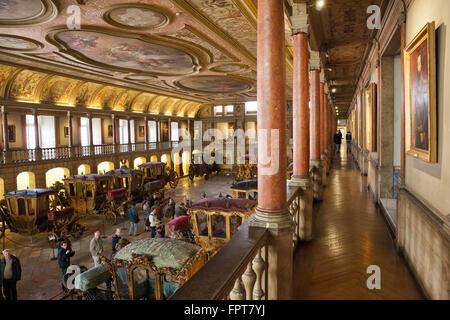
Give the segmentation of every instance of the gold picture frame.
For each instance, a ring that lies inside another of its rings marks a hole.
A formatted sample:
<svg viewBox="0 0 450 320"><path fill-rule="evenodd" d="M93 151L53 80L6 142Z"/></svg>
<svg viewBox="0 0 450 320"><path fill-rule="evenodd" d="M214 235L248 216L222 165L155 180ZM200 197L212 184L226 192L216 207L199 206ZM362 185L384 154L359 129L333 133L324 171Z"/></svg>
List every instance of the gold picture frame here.
<svg viewBox="0 0 450 320"><path fill-rule="evenodd" d="M433 163L437 162L437 126L436 77L436 61L435 28L435 21L429 23L422 29L405 49L405 87L406 107L409 112L410 136L407 154L419 159Z"/></svg>
<svg viewBox="0 0 450 320"><path fill-rule="evenodd" d="M365 114L366 128L366 149L370 152L377 152L377 86L375 83L371 83L367 88L365 92L365 106L366 110Z"/></svg>

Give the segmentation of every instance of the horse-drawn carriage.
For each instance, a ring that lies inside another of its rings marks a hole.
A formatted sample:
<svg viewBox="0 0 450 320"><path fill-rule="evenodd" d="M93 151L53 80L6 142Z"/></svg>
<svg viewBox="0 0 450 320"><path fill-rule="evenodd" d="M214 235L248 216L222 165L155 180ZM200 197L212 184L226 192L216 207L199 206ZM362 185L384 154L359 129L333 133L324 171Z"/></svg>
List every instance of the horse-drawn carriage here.
<svg viewBox="0 0 450 320"><path fill-rule="evenodd" d="M129 191L125 188L114 189L113 180L114 176L109 175L91 174L86 175L75 175L64 180L65 184L66 192L72 205L75 209L76 214L83 216L102 215L105 217L105 223L110 225L117 223L117 219L121 215L125 216L125 207L131 200L129 196Z"/></svg>
<svg viewBox="0 0 450 320"><path fill-rule="evenodd" d="M234 164L233 167L233 171L235 174L235 181L239 181L253 179L257 178L257 165L256 161L251 161L251 156L247 153L244 158L245 162L246 163L240 164Z"/></svg>
<svg viewBox="0 0 450 320"><path fill-rule="evenodd" d="M5 194L5 199L0 206L0 238L4 236L7 227L13 232L25 235L32 235L46 231L57 236L63 231L77 239L81 236L84 231L84 227L77 222L78 218L73 215L74 211L72 207L68 207L64 208L61 204L58 197L58 191L53 189L34 189L19 190Z"/></svg>
<svg viewBox="0 0 450 320"><path fill-rule="evenodd" d="M245 180L233 183L231 187L233 191L233 197L236 198L246 199L253 200L257 200L258 198L258 194L257 179L251 179L249 180Z"/></svg>
<svg viewBox="0 0 450 320"><path fill-rule="evenodd" d="M164 187L168 182L171 188L175 188L178 184L178 174L171 168L166 166L166 163L162 162L147 162L139 166L139 169L142 170L144 175L143 182L145 184L153 181L160 180L163 186Z"/></svg>
<svg viewBox="0 0 450 320"><path fill-rule="evenodd" d="M137 170L125 167L122 167L119 169L112 170L106 173L106 175L110 176L112 181L111 185L113 189L117 189L124 188L127 190L128 197L138 201L142 200L143 192L142 194L143 180L143 174L141 170Z"/></svg>
<svg viewBox="0 0 450 320"><path fill-rule="evenodd" d="M208 252L209 257L212 257L222 246L226 244L237 231L239 227L249 216L253 214L256 208L257 202L246 199L224 198L205 198L196 202L188 207L188 214L193 227L194 241Z"/></svg>
<svg viewBox="0 0 450 320"><path fill-rule="evenodd" d="M203 177L204 175L205 180L208 180L210 175L215 172L217 175L220 171L220 168L216 163L215 161L209 164L203 162L203 160L202 153L198 152L193 154L192 155L191 160L191 164L189 168L189 172L188 174L191 181L193 181L195 176L196 177ZM211 156L214 157L214 153L212 153Z"/></svg>
<svg viewBox="0 0 450 320"><path fill-rule="evenodd" d="M117 300L138 300L142 299L151 300L161 300L170 298L177 290L183 284L207 262L207 254L200 246L182 241L168 238L145 238L133 242L120 249L112 260L101 256L102 265L96 267L78 275L75 279L75 291L82 298L87 299L91 296L100 296L92 293L100 291L97 287L103 283L112 283L111 290L102 296Z"/></svg>

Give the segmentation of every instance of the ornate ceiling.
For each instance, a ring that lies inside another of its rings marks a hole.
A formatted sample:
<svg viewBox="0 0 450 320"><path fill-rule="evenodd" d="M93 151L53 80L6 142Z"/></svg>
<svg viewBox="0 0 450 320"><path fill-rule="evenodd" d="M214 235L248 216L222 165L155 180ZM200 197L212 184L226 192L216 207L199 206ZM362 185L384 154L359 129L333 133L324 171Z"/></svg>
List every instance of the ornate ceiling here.
<svg viewBox="0 0 450 320"><path fill-rule="evenodd" d="M91 0L0 0L0 73L0 89L4 98L37 103L50 103L73 106L82 105L87 107L169 114L181 116L194 116L204 104L241 102L256 99L256 0ZM292 78L292 61L289 23L286 18L287 62L288 85ZM81 27L72 31L74 13L72 4L80 9ZM291 85L286 91L291 97Z"/></svg>
<svg viewBox="0 0 450 320"><path fill-rule="evenodd" d="M332 94L337 111L339 113L338 118L346 119L348 110L350 106L354 92L375 35L378 30L369 30L366 23L368 18L367 9L370 5L377 5L381 7L381 14L384 14L388 1L384 0L334 0L332 1L326 1L325 7L318 11L313 8L309 9L309 15L311 35L311 48L316 51L320 51L322 63L325 68L326 79L328 79L330 87L336 88L336 92ZM293 0L294 2L305 2L300 0Z"/></svg>

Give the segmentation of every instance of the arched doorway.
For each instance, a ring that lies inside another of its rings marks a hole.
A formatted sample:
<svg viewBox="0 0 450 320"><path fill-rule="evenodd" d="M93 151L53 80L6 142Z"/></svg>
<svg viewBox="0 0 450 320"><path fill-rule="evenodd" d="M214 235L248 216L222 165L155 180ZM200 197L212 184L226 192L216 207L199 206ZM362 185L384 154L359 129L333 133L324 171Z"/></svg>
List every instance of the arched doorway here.
<svg viewBox="0 0 450 320"><path fill-rule="evenodd" d="M174 153L173 156L174 171L177 172L178 175L181 176L180 167L181 169L180 157L178 153Z"/></svg>
<svg viewBox="0 0 450 320"><path fill-rule="evenodd" d="M107 161L100 163L97 167L97 172L100 174L102 174L112 170L114 170L114 163L109 161Z"/></svg>
<svg viewBox="0 0 450 320"><path fill-rule="evenodd" d="M135 159L134 162L134 167L135 169L139 169L139 165L144 164L142 163L146 163L146 158L142 157L139 157Z"/></svg>
<svg viewBox="0 0 450 320"><path fill-rule="evenodd" d="M182 163L183 171L184 175L187 175L189 173L190 161L190 152L188 151L184 151L182 155Z"/></svg>
<svg viewBox="0 0 450 320"><path fill-rule="evenodd" d="M161 157L161 162L163 162L167 164L167 167L171 167L171 159L169 154L163 154Z"/></svg>
<svg viewBox="0 0 450 320"><path fill-rule="evenodd" d="M60 182L63 183L63 179L64 179L70 176L70 170L66 168L60 168L55 168L47 171L46 174L46 186L47 188L51 188L56 182Z"/></svg>
<svg viewBox="0 0 450 320"><path fill-rule="evenodd" d="M121 160L120 161L120 167L125 167L129 168L130 167L129 165L129 161L127 159L123 159Z"/></svg>
<svg viewBox="0 0 450 320"><path fill-rule="evenodd" d="M19 174L16 179L17 186L17 190L24 190L30 188L36 188L36 183L35 174L32 172L23 172Z"/></svg>
<svg viewBox="0 0 450 320"><path fill-rule="evenodd" d="M151 156L150 161L153 162L157 162L158 161L158 157L156 155L152 155L154 156Z"/></svg>
<svg viewBox="0 0 450 320"><path fill-rule="evenodd" d="M4 179L2 178L0 178L0 200L3 200L4 198L5 190L5 186Z"/></svg>
<svg viewBox="0 0 450 320"><path fill-rule="evenodd" d="M83 164L78 167L78 174L81 175L89 174L91 173L91 169L90 165L84 164Z"/></svg>

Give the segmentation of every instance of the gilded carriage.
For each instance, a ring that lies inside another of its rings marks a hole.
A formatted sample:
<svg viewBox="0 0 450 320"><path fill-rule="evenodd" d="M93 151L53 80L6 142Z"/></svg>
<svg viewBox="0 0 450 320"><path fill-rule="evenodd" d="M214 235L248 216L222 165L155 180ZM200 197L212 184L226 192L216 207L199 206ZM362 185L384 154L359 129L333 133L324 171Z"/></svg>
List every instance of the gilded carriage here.
<svg viewBox="0 0 450 320"><path fill-rule="evenodd" d="M207 251L210 257L214 255L221 247L225 245L238 230L239 226L251 215L254 213L257 205L256 201L246 199L224 198L205 198L194 203L188 207L188 214L192 223L195 242Z"/></svg>
<svg viewBox="0 0 450 320"><path fill-rule="evenodd" d="M112 276L113 299L118 300L138 300L142 299L153 300L161 300L170 298L178 289L182 285L206 263L207 256L205 251L198 245L178 240L166 238L145 238L133 242L120 249L112 260L101 256L102 265L98 266L79 275L75 279L75 289L83 293L91 292L103 283L108 283Z"/></svg>
<svg viewBox="0 0 450 320"><path fill-rule="evenodd" d="M211 174L214 173L218 174L220 172L220 168L216 163L215 161L211 161L213 162L209 164L203 162L203 157L201 152L196 152L198 153L193 153L191 157L191 166L190 164L188 175L191 181L193 181L194 177L204 177L206 181L207 180L208 180ZM213 152L211 155L213 158L215 155Z"/></svg>
<svg viewBox="0 0 450 320"><path fill-rule="evenodd" d="M75 209L76 214L81 215L93 215L100 214L106 198L107 192L112 189L110 176L97 174L89 174L85 175L77 175L64 179L66 193L69 198L71 204Z"/></svg>
<svg viewBox="0 0 450 320"><path fill-rule="evenodd" d="M248 180L245 180L237 182L234 182L231 187L233 191L233 197L236 198L246 199L253 200L257 200L258 198L258 190L257 179L252 179Z"/></svg>
<svg viewBox="0 0 450 320"><path fill-rule="evenodd" d="M33 189L19 190L5 194L5 200L0 206L0 238L3 236L7 227L12 231L24 235L32 235L37 233L46 231L53 234L59 234L63 229L69 235L79 239L85 228L78 224L73 214L74 211L72 207L63 208L58 197L58 190L51 189L35 188Z"/></svg>
<svg viewBox="0 0 450 320"><path fill-rule="evenodd" d="M168 182L171 188L175 188L178 184L178 174L171 167L167 167L166 163L162 162L147 162L139 166L139 169L143 171L144 176L143 183L146 184L153 181L160 180L163 186L164 187Z"/></svg>
<svg viewBox="0 0 450 320"><path fill-rule="evenodd" d="M244 159L246 163L240 164L234 164L233 167L233 171L235 174L235 181L239 181L252 179L257 178L257 165L256 161L251 161L251 156L248 154L246 154Z"/></svg>
<svg viewBox="0 0 450 320"><path fill-rule="evenodd" d="M142 200L143 192L142 194L143 184L143 173L141 170L131 169L133 168L122 167L122 168L109 171L105 174L111 177L111 185L112 189L116 189L125 188L129 197L138 201Z"/></svg>

